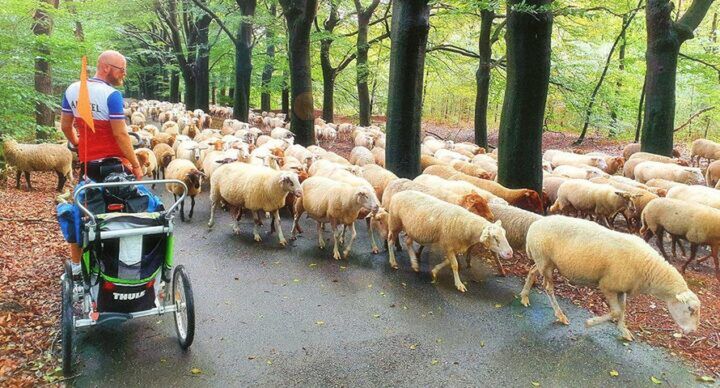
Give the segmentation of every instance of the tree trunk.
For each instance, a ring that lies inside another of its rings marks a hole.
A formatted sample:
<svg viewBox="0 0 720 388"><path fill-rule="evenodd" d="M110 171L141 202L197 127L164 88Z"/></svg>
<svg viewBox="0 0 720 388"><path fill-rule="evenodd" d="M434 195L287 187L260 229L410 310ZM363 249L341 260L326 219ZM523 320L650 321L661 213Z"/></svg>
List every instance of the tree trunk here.
<svg viewBox="0 0 720 388"><path fill-rule="evenodd" d="M476 93L474 123L475 134L474 138L476 144L487 149L487 114L489 95L490 76L492 51L490 38L495 12L491 10L481 10L481 25L479 39L479 65L476 74L476 82L477 88Z"/></svg>
<svg viewBox="0 0 720 388"><path fill-rule="evenodd" d="M332 66L329 70L324 64L322 67L323 79L323 119L327 122L334 122L334 93L336 73ZM321 52L321 59L323 54Z"/></svg>
<svg viewBox="0 0 720 388"><path fill-rule="evenodd" d="M49 59L51 55L50 46L41 36L48 36L52 33L53 23L52 18L47 12L45 8L53 7L57 9L59 0L42 0L39 5L34 14L34 23L32 27L33 32L36 37L36 46L34 82L35 91L48 97L37 99L35 106L35 113L36 125L44 127L54 127L54 112L51 106L45 102L52 100L52 76L51 65ZM49 132L38 130L35 137L39 140L43 140L48 138Z"/></svg>
<svg viewBox="0 0 720 388"><path fill-rule="evenodd" d="M543 119L548 91L550 68L551 40L553 17L551 11L541 9L536 12L516 11L511 9L522 1L510 0L507 4L507 30L505 35L507 51L507 77L505 95L500 121L499 138L498 183L510 188L526 188L541 192L542 188L542 162L541 155ZM524 3L531 7L544 7L550 4L552 0L531 0Z"/></svg>
<svg viewBox="0 0 720 388"><path fill-rule="evenodd" d="M212 19L209 15L204 15L196 21L196 26L198 34L197 54L194 68L196 81L196 97L195 104L197 109L201 109L205 112L209 112L209 57L210 53L209 40L209 25Z"/></svg>
<svg viewBox="0 0 720 388"><path fill-rule="evenodd" d="M634 142L639 142L641 132L642 124L643 111L644 109L645 95L647 79L647 75L646 75L641 91L641 93L637 113L637 121L635 135Z"/></svg>
<svg viewBox="0 0 720 388"><path fill-rule="evenodd" d="M427 0L395 0L393 3L388 101L387 116L387 132L386 167L399 177L412 179L421 173L420 160L420 141L422 106L422 92L425 54L429 28L429 20L430 8Z"/></svg>
<svg viewBox="0 0 720 388"><path fill-rule="evenodd" d="M289 104L290 97L290 93L288 84L287 75L284 75L284 85L281 94L281 110L285 115L289 115L289 110L290 102ZM288 121L290 116L286 116Z"/></svg>
<svg viewBox="0 0 720 388"><path fill-rule="evenodd" d="M292 109L290 113L291 119L291 130L295 135L296 143L305 146L315 144L314 123L314 111L312 91L311 65L310 54L310 29L317 10L317 0L279 0L284 10L287 25L289 38L289 58L291 82Z"/></svg>
<svg viewBox="0 0 720 388"><path fill-rule="evenodd" d="M193 110L197 107L196 102L196 82L194 72L192 69L187 69L182 71L182 75L184 83L184 103L187 110Z"/></svg>
<svg viewBox="0 0 720 388"><path fill-rule="evenodd" d="M710 7L712 0L694 0L683 16L676 22L672 22L671 15L673 5L667 0L649 0L646 10L647 40L646 61L646 95L644 119L641 140L641 147L642 151L670 156L673 149L673 136L675 109L675 96L677 63L680 47L683 42L693 37L693 31L700 23Z"/></svg>
<svg viewBox="0 0 720 388"><path fill-rule="evenodd" d="M371 113L369 89L368 86L368 77L369 73L368 58L369 45L368 44L368 36L369 22L373 12L358 12L357 54L356 71L356 83L358 92L359 108L359 126L369 126Z"/></svg>
<svg viewBox="0 0 720 388"><path fill-rule="evenodd" d="M273 42L274 36L274 31L270 28L268 28L266 39L267 45L266 51L267 59L263 70L262 77L261 107L261 111L269 112L271 109L271 101L270 84L274 70L274 66L275 46ZM272 4L269 10L270 16L274 18L276 15L276 5Z"/></svg>
<svg viewBox="0 0 720 388"><path fill-rule="evenodd" d="M250 19L254 17L256 6L256 0L237 0L243 18L239 24L235 48L236 52L235 69L235 89L233 117L243 122L248 122L252 69L252 34L253 24Z"/></svg>

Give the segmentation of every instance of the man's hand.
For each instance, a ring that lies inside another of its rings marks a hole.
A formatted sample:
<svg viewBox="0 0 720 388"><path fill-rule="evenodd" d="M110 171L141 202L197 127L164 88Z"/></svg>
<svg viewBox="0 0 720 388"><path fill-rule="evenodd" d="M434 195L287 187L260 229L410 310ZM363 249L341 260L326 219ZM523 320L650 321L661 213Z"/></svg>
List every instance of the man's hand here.
<svg viewBox="0 0 720 388"><path fill-rule="evenodd" d="M141 166L135 166L137 167L132 167L132 172L134 176L135 176L137 181L141 181L143 177L143 174Z"/></svg>

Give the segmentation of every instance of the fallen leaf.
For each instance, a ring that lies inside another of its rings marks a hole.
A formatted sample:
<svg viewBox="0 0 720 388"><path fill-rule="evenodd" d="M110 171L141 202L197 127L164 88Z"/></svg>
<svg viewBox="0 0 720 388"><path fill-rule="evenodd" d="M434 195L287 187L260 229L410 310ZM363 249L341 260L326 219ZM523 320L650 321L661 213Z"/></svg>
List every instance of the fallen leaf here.
<svg viewBox="0 0 720 388"><path fill-rule="evenodd" d="M431 365L437 365L439 362L439 360L435 359L434 359L431 361Z"/></svg>
<svg viewBox="0 0 720 388"><path fill-rule="evenodd" d="M372 284L368 284L367 286L368 288L372 288L374 286Z"/></svg>
<svg viewBox="0 0 720 388"><path fill-rule="evenodd" d="M272 360L268 360L266 361L267 365L272 365Z"/></svg>
<svg viewBox="0 0 720 388"><path fill-rule="evenodd" d="M311 263L310 262L309 267L313 268L311 267L315 267L318 265L315 263Z"/></svg>
<svg viewBox="0 0 720 388"><path fill-rule="evenodd" d="M683 337L684 336L680 333L676 333L678 332L674 333L673 332L672 336L677 339L679 339Z"/></svg>
<svg viewBox="0 0 720 388"><path fill-rule="evenodd" d="M407 284L405 282L401 282L401 284L403 287L407 287Z"/></svg>
<svg viewBox="0 0 720 388"><path fill-rule="evenodd" d="M317 325L323 325L326 323L323 321L319 320L314 323Z"/></svg>
<svg viewBox="0 0 720 388"><path fill-rule="evenodd" d="M301 281L300 280L296 278L292 280L294 281L293 282L297 283Z"/></svg>
<svg viewBox="0 0 720 388"><path fill-rule="evenodd" d="M382 315L378 314L373 314L373 316L372 314L373 318L378 318Z"/></svg>
<svg viewBox="0 0 720 388"><path fill-rule="evenodd" d="M485 345L484 341L480 341L480 347L484 347Z"/></svg>
<svg viewBox="0 0 720 388"><path fill-rule="evenodd" d="M415 350L417 346L416 344L411 344L409 347L410 350Z"/></svg>
<svg viewBox="0 0 720 388"><path fill-rule="evenodd" d="M532 380L531 385L535 387L539 387L540 385L540 383L535 381L533 381Z"/></svg>
<svg viewBox="0 0 720 388"><path fill-rule="evenodd" d="M619 376L619 372L615 370L610 370L612 371L609 371L610 376L614 377L618 377Z"/></svg>
<svg viewBox="0 0 720 388"><path fill-rule="evenodd" d="M500 308L503 306L500 304L495 304L495 308Z"/></svg>
<svg viewBox="0 0 720 388"><path fill-rule="evenodd" d="M709 383L715 383L715 379L714 378L709 376L703 375L704 376L699 376L695 379L698 381Z"/></svg>
<svg viewBox="0 0 720 388"><path fill-rule="evenodd" d="M248 358L247 356L248 360L253 360L257 357L255 356L248 356Z"/></svg>
<svg viewBox="0 0 720 388"><path fill-rule="evenodd" d="M656 376L651 376L650 378L651 382L658 385L662 384L662 381L655 377Z"/></svg>
<svg viewBox="0 0 720 388"><path fill-rule="evenodd" d="M203 371L199 368L193 368L192 367L191 372L194 375L198 375L203 373Z"/></svg>

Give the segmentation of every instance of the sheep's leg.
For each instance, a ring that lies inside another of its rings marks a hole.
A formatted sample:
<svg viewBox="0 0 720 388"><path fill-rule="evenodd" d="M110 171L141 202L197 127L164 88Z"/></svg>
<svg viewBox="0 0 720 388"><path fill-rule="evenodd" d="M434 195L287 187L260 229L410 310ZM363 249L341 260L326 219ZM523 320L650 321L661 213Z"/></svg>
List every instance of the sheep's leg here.
<svg viewBox="0 0 720 388"><path fill-rule="evenodd" d="M274 222L273 224L278 232L279 242L283 247L287 246L287 242L283 234L283 232L281 226L280 219L279 210L275 210L274 215Z"/></svg>
<svg viewBox="0 0 720 388"><path fill-rule="evenodd" d="M242 216L243 210L241 206L238 210L235 220L235 224L233 226L233 231L234 233L239 235L241 231L240 227L240 223Z"/></svg>
<svg viewBox="0 0 720 388"><path fill-rule="evenodd" d="M626 293L620 293L617 295L617 299L619 307L619 313L618 322L617 326L621 333L624 339L628 341L632 341L634 339L632 334L625 325L626 301Z"/></svg>
<svg viewBox="0 0 720 388"><path fill-rule="evenodd" d="M394 269L398 269L398 264L396 260L395 253L395 243L394 238L396 238L392 232L393 231L389 231L388 233L387 242L389 262L390 266Z"/></svg>
<svg viewBox="0 0 720 388"><path fill-rule="evenodd" d="M679 246L681 253L682 256L685 256L686 253L679 236L674 235L670 234L672 242L672 252L673 258L677 258L676 249Z"/></svg>
<svg viewBox="0 0 720 388"><path fill-rule="evenodd" d="M406 233L405 238L405 242L407 251L410 258L411 264L412 269L416 272L420 271L418 258L414 249L413 242L412 238L408 235Z"/></svg>
<svg viewBox="0 0 720 388"><path fill-rule="evenodd" d="M185 221L184 208L184 198L180 203L180 213L181 221L183 222ZM177 196L174 194L173 193L174 200L177 201Z"/></svg>
<svg viewBox="0 0 720 388"><path fill-rule="evenodd" d="M192 218L194 210L195 202L195 197L193 196L191 196L191 206L188 217L191 218Z"/></svg>
<svg viewBox="0 0 720 388"><path fill-rule="evenodd" d="M544 285L552 306L554 310L557 321L565 325L569 325L569 321L561 309L558 303L554 294L554 284L552 278L553 267L547 267L542 271L544 279Z"/></svg>
<svg viewBox="0 0 720 388"><path fill-rule="evenodd" d="M319 222L317 222L318 236L318 245L320 249L324 249L325 247L325 241L324 237L323 224Z"/></svg>
<svg viewBox="0 0 720 388"><path fill-rule="evenodd" d="M539 272L537 265L533 265L529 271L528 275L527 275L525 283L520 295L521 297L521 304L525 306L525 307L529 306L529 295L530 291L536 280Z"/></svg>
<svg viewBox="0 0 720 388"><path fill-rule="evenodd" d="M61 193L64 186L67 179L65 175L64 174L60 172L56 172L58 177L58 180L57 191Z"/></svg>
<svg viewBox="0 0 720 388"><path fill-rule="evenodd" d="M341 235L340 233L339 242L342 245L344 245L345 241L345 235L347 228L347 226L345 225L343 225Z"/></svg>
<svg viewBox="0 0 720 388"><path fill-rule="evenodd" d="M601 289L610 307L610 312L601 316L596 316L592 318L586 320L585 325L587 327L591 327L614 319L618 319L619 317L620 308L618 304L618 293L606 290Z"/></svg>
<svg viewBox="0 0 720 388"><path fill-rule="evenodd" d="M304 212L304 208L302 199L297 199L299 200L295 201L294 208L293 224L291 232L291 240L296 240L297 233L303 233L299 226L299 220L301 216ZM321 223L318 223L319 234L322 234L321 229ZM324 244L319 244L321 245L321 249L324 248Z"/></svg>
<svg viewBox="0 0 720 388"><path fill-rule="evenodd" d="M28 191L31 191L32 189L30 178L30 173L29 171L25 171L24 174L26 180L27 186Z"/></svg>
<svg viewBox="0 0 720 388"><path fill-rule="evenodd" d="M437 279L437 273L449 264L450 264L450 260L446 259L439 264L434 267L431 271L432 278L432 282L435 283Z"/></svg>
<svg viewBox="0 0 720 388"><path fill-rule="evenodd" d="M453 273L455 286L461 292L466 292L467 290L465 286L462 282L459 275L459 266L455 252L449 252L448 256Z"/></svg>
<svg viewBox="0 0 720 388"><path fill-rule="evenodd" d="M259 234L259 230L258 227L261 226L260 216L259 218L258 212L253 212L251 211L254 220L253 231L254 241L259 242L263 240Z"/></svg>
<svg viewBox="0 0 720 388"><path fill-rule="evenodd" d="M210 213L210 217L208 223L208 228L212 228L214 224L214 214L217 206L217 202L211 200Z"/></svg>
<svg viewBox="0 0 720 388"><path fill-rule="evenodd" d="M18 170L16 173L16 189L20 190L20 180L22 172L23 171Z"/></svg>
<svg viewBox="0 0 720 388"><path fill-rule="evenodd" d="M494 253L493 255L498 269L499 275L500 276L505 277L506 275L506 273L497 253ZM470 256L468 253L467 261L469 262L470 260Z"/></svg>
<svg viewBox="0 0 720 388"><path fill-rule="evenodd" d="M333 256L335 260L339 260L341 259L341 255L340 255L338 246L339 244L340 236L343 232L342 230L338 230L337 225L334 221L331 224L334 240Z"/></svg>
<svg viewBox="0 0 720 388"><path fill-rule="evenodd" d="M350 226L351 231L351 235L350 240L348 244L345 249L344 254L343 256L347 259L349 255L352 245L357 235L354 221Z"/></svg>
<svg viewBox="0 0 720 388"><path fill-rule="evenodd" d="M690 250L690 255L687 261L682 265L681 270L682 273L685 273L687 267L695 258L697 252L698 246L699 245L695 243L691 243Z"/></svg>
<svg viewBox="0 0 720 388"><path fill-rule="evenodd" d="M664 229L660 226L659 225L656 232L657 238L657 245L662 254L665 259L669 261L668 256L666 252L663 244L664 236Z"/></svg>
<svg viewBox="0 0 720 388"><path fill-rule="evenodd" d="M366 219L368 228L368 232L370 236L372 253L374 254L378 254L379 253L379 249L374 238L374 234L373 229L374 231L373 224L369 219L370 218Z"/></svg>

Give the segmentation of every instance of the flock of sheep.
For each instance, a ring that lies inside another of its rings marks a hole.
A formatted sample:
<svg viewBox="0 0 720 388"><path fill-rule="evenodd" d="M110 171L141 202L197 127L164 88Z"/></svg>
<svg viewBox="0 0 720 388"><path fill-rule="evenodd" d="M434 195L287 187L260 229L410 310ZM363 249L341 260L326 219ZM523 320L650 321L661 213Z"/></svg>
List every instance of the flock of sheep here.
<svg viewBox="0 0 720 388"><path fill-rule="evenodd" d="M649 293L666 302L673 318L686 333L698 326L700 302L678 271L645 242L655 235L663 256L668 257L661 242L666 231L672 238L674 256L676 243L690 242L690 256L682 270L694 259L699 246L709 245L714 262L719 281L718 252L720 237L720 145L706 140L694 141L691 160L699 165L701 157L711 161L704 176L699 167L688 167L684 160L640 152L638 144L627 145L622 156L597 153L579 154L550 149L543 154L544 184L541 194L529 189L509 189L496 182L497 156L472 143L456 143L427 136L421 146L423 174L413 180L401 179L384 168L385 135L380 128L327 123L316 119L316 136L320 144L348 138L355 145L348 159L318 146L304 147L295 143L281 115L251 113L250 124L226 118L220 129L209 129L212 117L201 111L187 112L181 105L154 101L139 101L128 106L127 114L142 146L135 150L147 176L180 179L187 184L191 201L190 218L204 179L208 180L211 205L209 227L213 226L218 205L234 212L237 233L244 210L254 217L253 239L263 241L258 231L265 217L272 217L271 232L277 232L280 245L288 245L280 221L280 209L288 209L293 218L291 240L303 232L300 221L304 214L316 223L319 248L325 248L324 232L328 224L333 237L333 258L347 258L357 235L355 220L366 220L373 253L378 253L377 234L387 245L390 266L398 268L395 253L402 235L413 271L419 271L419 257L424 246L431 245L442 249L445 259L431 270L433 278L449 264L457 290L467 291L459 275L458 256L463 255L470 266L469 248L479 245L493 254L499 273L504 274L502 261L511 258L514 251L525 251L533 264L521 293L521 303L529 305L529 291L540 273L558 321L568 323L554 296L552 274L554 269L573 282L597 285L608 301L610 313L587 320L588 326L614 320L622 336L631 341L632 335L624 325L626 294ZM20 170L40 170L18 162L25 146L10 142L12 161ZM639 232L645 240L633 234L613 231L615 216L623 215L631 232ZM229 108L213 107L211 113L222 118L232 115ZM177 197L182 188L169 184L167 190ZM160 128L145 122L146 116L161 123ZM543 216L547 211L561 215ZM184 221L184 205L179 210Z"/></svg>

